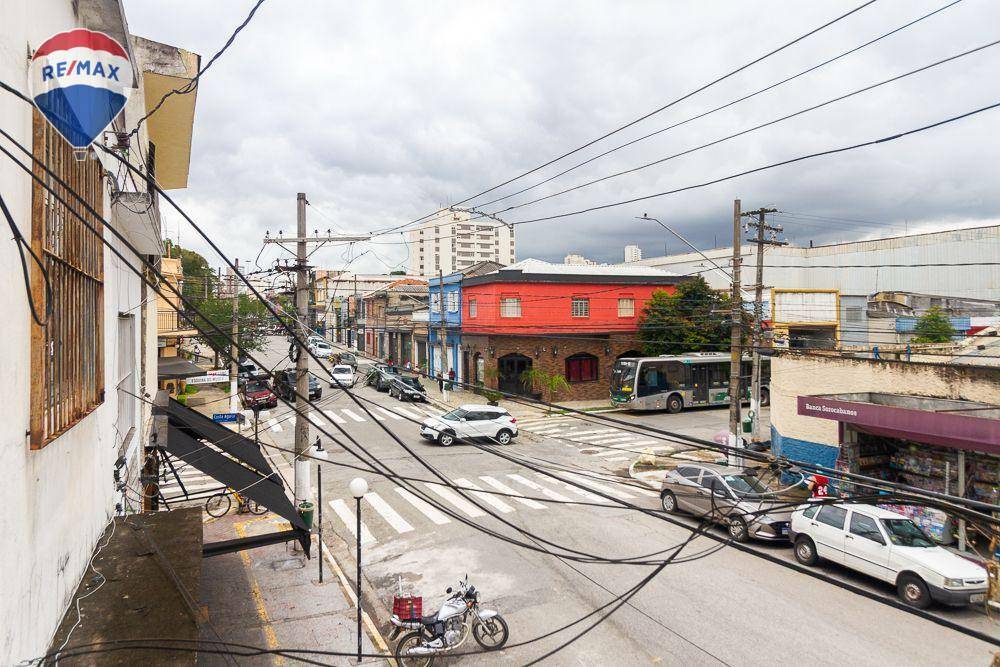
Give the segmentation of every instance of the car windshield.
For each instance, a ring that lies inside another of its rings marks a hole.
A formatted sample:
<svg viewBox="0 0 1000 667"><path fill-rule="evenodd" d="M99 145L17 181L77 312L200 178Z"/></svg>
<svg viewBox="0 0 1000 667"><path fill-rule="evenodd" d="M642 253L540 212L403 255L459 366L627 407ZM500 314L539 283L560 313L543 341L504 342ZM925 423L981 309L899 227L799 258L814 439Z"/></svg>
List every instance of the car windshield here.
<svg viewBox="0 0 1000 667"><path fill-rule="evenodd" d="M725 475L724 480L729 487L738 495L743 496L751 496L764 494L770 491L768 487L756 477L752 475L740 474L742 475Z"/></svg>
<svg viewBox="0 0 1000 667"><path fill-rule="evenodd" d="M618 360L615 365L612 372L612 379L611 383L613 388L622 389L626 386L632 388L638 366L638 362L634 360L625 360Z"/></svg>
<svg viewBox="0 0 1000 667"><path fill-rule="evenodd" d="M442 415L441 418L446 420L453 421L458 421L467 416L468 412L464 409L458 408Z"/></svg>
<svg viewBox="0 0 1000 667"><path fill-rule="evenodd" d="M336 366L332 369L332 373L336 375L340 375L342 374L349 375L353 373L352 367L347 366Z"/></svg>
<svg viewBox="0 0 1000 667"><path fill-rule="evenodd" d="M245 391L254 393L259 392L269 391L269 388L266 384L259 382L251 382L246 385Z"/></svg>
<svg viewBox="0 0 1000 667"><path fill-rule="evenodd" d="M422 386L417 378L413 377L401 377L400 381L412 388L417 389L422 389Z"/></svg>
<svg viewBox="0 0 1000 667"><path fill-rule="evenodd" d="M341 355L341 359L347 361L351 361L355 360L355 356L353 354L347 353L342 353Z"/></svg>
<svg viewBox="0 0 1000 667"><path fill-rule="evenodd" d="M894 545L902 546L928 548L936 546L932 539L928 537L925 533L908 518L902 519L881 519L881 522L888 532L889 538Z"/></svg>

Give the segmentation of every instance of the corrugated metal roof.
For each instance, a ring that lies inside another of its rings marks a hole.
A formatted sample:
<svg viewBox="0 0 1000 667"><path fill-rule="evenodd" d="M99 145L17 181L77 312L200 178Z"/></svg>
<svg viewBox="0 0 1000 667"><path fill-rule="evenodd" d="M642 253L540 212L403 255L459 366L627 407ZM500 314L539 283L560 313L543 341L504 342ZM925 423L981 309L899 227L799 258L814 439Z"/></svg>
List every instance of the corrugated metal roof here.
<svg viewBox="0 0 1000 667"><path fill-rule="evenodd" d="M510 271L520 271L524 273L539 274L596 276L634 276L638 277L649 276L675 276L679 274L652 267L634 264L600 265L555 264L536 259L529 258L498 270L499 274Z"/></svg>

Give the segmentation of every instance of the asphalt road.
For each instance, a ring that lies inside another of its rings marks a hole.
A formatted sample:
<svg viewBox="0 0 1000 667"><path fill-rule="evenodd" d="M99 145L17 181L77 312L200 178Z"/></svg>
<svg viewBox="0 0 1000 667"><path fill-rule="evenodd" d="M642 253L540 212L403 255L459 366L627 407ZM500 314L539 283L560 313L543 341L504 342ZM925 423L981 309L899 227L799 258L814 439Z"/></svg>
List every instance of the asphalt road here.
<svg viewBox="0 0 1000 667"><path fill-rule="evenodd" d="M581 488L589 487L641 507L658 509L658 493L623 476L636 451L670 445L655 439L564 417L521 419L522 435L499 453L467 444L444 448L420 439L416 423L425 411L442 412L433 405L404 404L366 387L355 390L372 412L368 414L345 392L324 386L320 410L328 431L334 421L385 465L411 478L454 516L417 500L396 482L368 474L371 492L362 504L363 575L387 606L398 585L423 596L425 613L440 606L446 589L466 574L482 594L483 606L498 608L511 626L510 648L488 657L451 658L459 663L525 664L582 633L581 637L545 661L557 665L636 664L721 664L989 665L995 646L756 556L699 536L684 547L677 559L704 556L668 565L626 604L590 630L600 615L587 616L652 573L651 565L577 563L500 540L459 520L529 544L553 543L564 549L615 559L668 554L690 536L691 530L618 505ZM354 456L327 442L331 463L323 469L324 538L340 559L353 552L355 514L347 483L359 473L334 464L358 462ZM671 414L616 416L706 438L726 427L728 411L715 409ZM279 406L260 421L265 440L291 450L294 430L286 408ZM519 497L481 495L475 498L509 525L435 484L431 468L462 486L511 493ZM1000 638L996 625L976 610L937 608L936 615ZM881 595L893 596L892 588L829 564L822 571ZM754 548L794 563L788 546L758 545ZM277 340L264 356L277 363L287 348ZM565 483L527 466L544 468L576 483ZM395 433L421 460L408 453L384 431ZM545 638L536 639L584 617L582 622ZM353 560L344 569L353 572Z"/></svg>

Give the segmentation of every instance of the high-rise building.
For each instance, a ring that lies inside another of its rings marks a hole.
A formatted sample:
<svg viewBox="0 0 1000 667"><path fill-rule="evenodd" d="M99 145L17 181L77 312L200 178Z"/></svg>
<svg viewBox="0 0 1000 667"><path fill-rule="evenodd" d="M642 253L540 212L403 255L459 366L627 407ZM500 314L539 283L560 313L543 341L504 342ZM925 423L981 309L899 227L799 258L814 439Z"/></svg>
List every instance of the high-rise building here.
<svg viewBox="0 0 1000 667"><path fill-rule="evenodd" d="M465 268L482 261L494 261L506 266L515 262L515 239L513 227L488 218L476 218L468 211L441 210L432 218L409 232L410 251L409 274L423 276L437 276L439 271L446 275Z"/></svg>
<svg viewBox="0 0 1000 667"><path fill-rule="evenodd" d="M569 254L564 257L564 264L571 265L597 265L598 263L583 256L578 254Z"/></svg>
<svg viewBox="0 0 1000 667"><path fill-rule="evenodd" d="M642 258L642 252L640 247L636 245L626 245L624 249L624 263L639 262Z"/></svg>

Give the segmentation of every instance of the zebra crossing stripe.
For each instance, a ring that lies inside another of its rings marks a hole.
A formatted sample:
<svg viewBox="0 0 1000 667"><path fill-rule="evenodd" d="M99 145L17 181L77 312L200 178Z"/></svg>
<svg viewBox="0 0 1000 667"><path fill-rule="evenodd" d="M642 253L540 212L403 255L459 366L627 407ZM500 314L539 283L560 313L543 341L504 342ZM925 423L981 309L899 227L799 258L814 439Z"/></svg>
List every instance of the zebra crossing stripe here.
<svg viewBox="0 0 1000 667"><path fill-rule="evenodd" d="M562 502L571 502L571 499L536 483L520 475L514 474L508 474L507 477L520 484L541 492L548 497L554 500Z"/></svg>
<svg viewBox="0 0 1000 667"><path fill-rule="evenodd" d="M395 490L401 497L412 505L421 513L437 525L442 525L450 523L450 519L443 513L438 510L422 499L417 497L409 491L400 487L396 487Z"/></svg>
<svg viewBox="0 0 1000 667"><path fill-rule="evenodd" d="M507 486L495 478L488 476L481 476L478 478L488 485L501 492L514 495L513 500L534 509L546 509L545 505L534 500L522 497L513 489Z"/></svg>
<svg viewBox="0 0 1000 667"><path fill-rule="evenodd" d="M341 499L328 501L330 506L348 529L352 535L356 536L356 516L353 511L349 509L345 501ZM376 542L377 540L364 523L362 521L361 528L361 543L363 544Z"/></svg>
<svg viewBox="0 0 1000 667"><path fill-rule="evenodd" d="M334 422L338 424L345 424L346 422L345 420L331 410L323 410L324 415L325 415Z"/></svg>
<svg viewBox="0 0 1000 667"><path fill-rule="evenodd" d="M583 478L574 474L567 475L572 479L579 480L583 483L588 485L592 488L600 490L623 499L632 499L636 497L629 493L615 488L611 486L595 482L588 478ZM656 495L641 489L635 489L636 493L641 493L645 495ZM629 490L633 490L631 486Z"/></svg>
<svg viewBox="0 0 1000 667"><path fill-rule="evenodd" d="M386 409L380 406L376 406L375 409L383 413L393 419L398 420L402 419L402 417L394 412Z"/></svg>
<svg viewBox="0 0 1000 667"><path fill-rule="evenodd" d="M610 448L606 450L592 455L598 457L621 456L622 452L620 449Z"/></svg>
<svg viewBox="0 0 1000 667"><path fill-rule="evenodd" d="M322 420L317 416L315 412L308 413L307 418L314 426L321 427L323 426Z"/></svg>
<svg viewBox="0 0 1000 667"><path fill-rule="evenodd" d="M268 422L270 429L275 432L281 432L282 428L278 420L274 418L269 418Z"/></svg>
<svg viewBox="0 0 1000 667"><path fill-rule="evenodd" d="M424 411L428 416L433 417L437 417L444 413L428 410L424 410Z"/></svg>
<svg viewBox="0 0 1000 667"><path fill-rule="evenodd" d="M357 422L363 422L366 420L348 409L342 409L342 412L352 419Z"/></svg>
<svg viewBox="0 0 1000 667"><path fill-rule="evenodd" d="M482 501L490 505L500 512L506 513L513 512L513 508L497 498L487 493L483 493L481 488L477 486L467 479L459 478L454 480L457 485L469 488L475 490L468 492L478 498Z"/></svg>
<svg viewBox="0 0 1000 667"><path fill-rule="evenodd" d="M600 496L581 488L575 484L563 482L554 479L542 473L535 473L541 478L552 483L564 486L564 488L593 502L600 503L609 503L610 501Z"/></svg>
<svg viewBox="0 0 1000 667"><path fill-rule="evenodd" d="M423 415L418 412L405 409L401 407L396 407L396 411L401 414L409 418L414 419L422 419Z"/></svg>
<svg viewBox="0 0 1000 667"><path fill-rule="evenodd" d="M635 436L632 434L620 434L612 436L602 437L598 439L592 439L588 441L591 444L604 444L619 441L627 441L632 440Z"/></svg>
<svg viewBox="0 0 1000 667"><path fill-rule="evenodd" d="M471 518L484 517L486 513L471 503L462 498L456 493L444 486L430 483L423 483L429 490L449 502Z"/></svg>
<svg viewBox="0 0 1000 667"><path fill-rule="evenodd" d="M400 515L380 496L375 492L368 492L364 497L375 510L399 533L411 532L414 527L410 524Z"/></svg>
<svg viewBox="0 0 1000 667"><path fill-rule="evenodd" d="M594 441L604 439L611 436L615 432L612 430L602 430L598 431L592 431L580 433L574 433L566 436L572 438L584 441Z"/></svg>
<svg viewBox="0 0 1000 667"><path fill-rule="evenodd" d="M618 462L625 461L629 460L629 457L625 456L621 456L617 457L611 458L606 459L606 461L611 462Z"/></svg>

